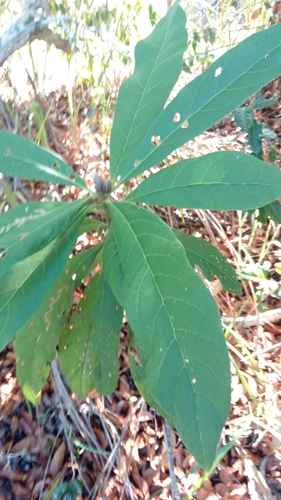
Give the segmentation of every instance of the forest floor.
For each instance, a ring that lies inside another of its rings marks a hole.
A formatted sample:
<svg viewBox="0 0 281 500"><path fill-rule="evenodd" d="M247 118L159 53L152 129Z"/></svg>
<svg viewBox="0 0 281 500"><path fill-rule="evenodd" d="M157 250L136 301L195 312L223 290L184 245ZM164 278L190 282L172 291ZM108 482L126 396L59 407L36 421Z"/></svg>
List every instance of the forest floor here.
<svg viewBox="0 0 281 500"><path fill-rule="evenodd" d="M175 478L181 498L195 497L199 500L232 499L272 500L281 498L281 423L280 419L281 373L281 296L274 292L274 285L278 284L281 255L280 227L271 220L263 224L255 222L253 214L155 208L155 212L171 226L206 239L215 245L243 277L243 295L235 296L224 291L218 279L210 283L205 281L220 309L231 359L232 397L230 413L221 438L222 452L209 476L200 469L174 430L165 432L162 418L140 396L131 377L129 366L129 338L126 321L120 334L118 387L110 397L102 397L94 391L84 400L79 400L71 393L59 371L54 369L43 390L39 406L30 405L25 399L17 381L15 356L11 344L0 355L0 500L73 498L102 499L172 499L171 479ZM90 112L91 100L90 90L84 82L74 90L73 99L77 112L75 123L70 118L69 94L64 86L41 97L31 87L31 93L43 111L50 110L45 124L50 146L56 151L89 183L93 182L94 172L108 178L109 152L109 131L116 101L109 99L105 117L103 108L97 109L93 119ZM169 157L169 162L222 150L250 151L245 134L239 134L232 117L226 118ZM45 199L68 200L78 197L78 190L40 183L23 182L22 200L28 195L34 201ZM268 123L281 140L280 99L274 107L259 111L258 119ZM17 133L28 136L29 108L24 101L15 105L18 113ZM93 232L80 236L74 252L97 243L99 236ZM3 106L0 112L0 130L14 130L14 124ZM281 78L262 89L267 98L281 93ZM281 145L276 143L276 166L281 168ZM84 292L81 287L74 293L74 302L78 302ZM264 157L268 160L269 144L264 141ZM179 83L183 85L189 76L183 74ZM174 471L169 464L169 456L174 460ZM6 203L2 197L2 210ZM57 489L61 482L64 489Z"/></svg>

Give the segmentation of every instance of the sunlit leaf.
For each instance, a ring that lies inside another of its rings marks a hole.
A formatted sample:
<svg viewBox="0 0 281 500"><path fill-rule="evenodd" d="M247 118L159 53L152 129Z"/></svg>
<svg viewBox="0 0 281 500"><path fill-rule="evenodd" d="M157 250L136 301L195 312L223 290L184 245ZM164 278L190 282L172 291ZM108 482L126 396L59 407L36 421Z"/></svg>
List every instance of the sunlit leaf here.
<svg viewBox="0 0 281 500"><path fill-rule="evenodd" d="M183 88L160 114L147 132L142 143L136 151L128 161L121 175L121 182L125 181L158 163L174 150L203 132L242 104L249 96L254 94L266 84L281 74L281 24L277 24L262 31L252 35L219 58L207 69ZM152 137L158 137L158 144L152 142Z"/></svg>

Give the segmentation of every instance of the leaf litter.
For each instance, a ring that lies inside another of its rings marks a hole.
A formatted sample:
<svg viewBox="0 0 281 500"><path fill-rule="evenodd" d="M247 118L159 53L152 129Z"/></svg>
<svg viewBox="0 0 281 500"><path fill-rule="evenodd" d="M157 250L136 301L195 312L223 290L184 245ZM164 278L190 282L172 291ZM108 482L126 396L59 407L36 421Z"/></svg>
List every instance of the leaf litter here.
<svg viewBox="0 0 281 500"><path fill-rule="evenodd" d="M11 345L0 354L0 499L41 499L59 482L71 483L77 477L83 482L82 498L172 499L171 480L174 473L181 499L196 495L197 500L214 499L279 499L281 490L281 434L280 415L281 377L281 320L276 313L281 307L280 298L268 288L260 291L261 281L253 278L243 282L243 295L235 296L223 290L218 279L208 282L198 268L199 273L215 299L220 310L231 359L232 383L232 401L230 413L223 432L220 446L224 450L210 474L206 476L183 445L176 433L172 430L170 443L165 439L163 419L141 399L130 374L129 365L132 354L129 348L129 336L125 318L120 337L118 387L110 397L102 397L93 390L85 400L78 400L69 390L55 366L43 390L41 402L38 406L27 404L16 380L14 356ZM267 240L265 256L271 263L269 278L278 280L274 267L278 259L276 252L280 247L280 229L272 223L257 226L254 233L250 214L242 225L237 212L226 213L154 207L155 211L169 226L212 242L240 273L245 262L256 263ZM85 83L75 89L74 97L80 106L75 132L77 142L73 143L73 130L70 124L67 90L56 91L46 98L46 105L53 104L48 118L54 133L50 135L50 143L88 184L93 184L94 173L108 179L109 144L102 125L102 109L97 111L94 123L90 123L87 113L91 100L90 91ZM210 152L228 149L250 151L244 134L238 136L235 124L230 117L226 118L169 157L169 163ZM25 181L22 185L34 202L43 198L65 200L77 198L79 191L74 187L60 187L40 182L32 184ZM258 117L269 124L280 139L281 134L278 103L272 108L257 111ZM95 233L86 233L79 238L75 249L76 253L97 243L102 236ZM26 107L18 104L20 134L27 135ZM271 97L280 92L281 78L264 87L264 95ZM74 308L78 304L84 291L84 285L74 293ZM276 167L281 165L280 144L276 143ZM269 158L270 149L269 142L263 140L264 157ZM4 118L0 113L1 128L7 128ZM171 455L174 463L174 471L168 466ZM136 180L128 182L128 189L134 188ZM264 319L262 307L267 308L268 316ZM138 362L137 351L133 350L133 358ZM108 114L112 119L113 101ZM182 74L181 81L186 80L187 74ZM160 165L150 170L156 172ZM148 170L143 177L151 175ZM247 317L253 320L247 323Z"/></svg>

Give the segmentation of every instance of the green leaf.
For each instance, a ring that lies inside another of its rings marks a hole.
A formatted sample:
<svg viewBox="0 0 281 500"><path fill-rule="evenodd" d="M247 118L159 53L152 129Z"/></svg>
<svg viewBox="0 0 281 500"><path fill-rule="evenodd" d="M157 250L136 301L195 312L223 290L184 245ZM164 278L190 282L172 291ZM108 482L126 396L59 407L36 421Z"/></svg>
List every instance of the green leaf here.
<svg viewBox="0 0 281 500"><path fill-rule="evenodd" d="M70 325L63 330L60 340L59 365L72 389L81 397L85 397L94 388L101 394L111 394L116 389L118 374L118 360L119 332L122 325L123 311L113 295L111 290L102 273L98 273L92 280L85 290L85 299L81 299L74 314L70 317Z"/></svg>
<svg viewBox="0 0 281 500"><path fill-rule="evenodd" d="M94 259L102 245L98 245L82 252L69 260L64 270L42 302L39 307L18 332L13 343L16 356L16 364L17 378L26 398L34 404L39 404L41 391L49 375L51 361L56 357L56 348L60 334L64 326L73 302L73 293L82 280L88 273Z"/></svg>
<svg viewBox="0 0 281 500"><path fill-rule="evenodd" d="M138 43L135 50L135 69L133 75L122 84L117 100L111 138L111 161L110 172L113 180L123 173L124 167L142 141L145 134L163 108L169 95L179 76L182 66L183 53L187 44L187 35L185 27L186 18L177 0L165 17L160 21L150 36Z"/></svg>
<svg viewBox="0 0 281 500"><path fill-rule="evenodd" d="M0 229L1 247L0 270L0 275L15 263L40 250L58 236L82 207L88 203L89 198L84 198L83 200L75 201L71 203L61 202L33 202L19 205L0 215Z"/></svg>
<svg viewBox="0 0 281 500"><path fill-rule="evenodd" d="M254 120L252 125L248 131L248 141L253 153L258 154L261 150L261 145L262 129L261 125L256 122L256 120Z"/></svg>
<svg viewBox="0 0 281 500"><path fill-rule="evenodd" d="M262 95L261 94L253 103L253 108L256 109L263 109L269 107L273 107L281 96L279 95L276 97L271 99L267 99Z"/></svg>
<svg viewBox="0 0 281 500"><path fill-rule="evenodd" d="M68 257L72 250L78 235L78 228L82 220L85 216L87 209L82 209L65 231L47 246L38 252L17 263L2 275L2 280L5 286L0 289L0 315L1 319L0 334L0 352L11 341L18 331L36 310L56 280L62 272L67 261Z"/></svg>
<svg viewBox="0 0 281 500"><path fill-rule="evenodd" d="M103 252L103 268L106 279L110 285L111 289L117 300L123 306L122 292L124 279L124 276L119 257L113 225L111 223L105 242Z"/></svg>
<svg viewBox="0 0 281 500"><path fill-rule="evenodd" d="M268 218L272 219L272 220L278 224L280 224L281 222L281 207L280 202L276 201L272 203L259 208L259 214L257 218L258 221L262 223L266 223Z"/></svg>
<svg viewBox="0 0 281 500"><path fill-rule="evenodd" d="M180 231L175 229L173 231L175 235L179 240L185 249L188 260L193 267L196 265L200 267L206 278L211 282L216 275L220 280L223 288L231 293L240 294L242 290L240 284L237 280L236 275L234 270L227 260L214 246L204 239L186 235Z"/></svg>
<svg viewBox="0 0 281 500"><path fill-rule="evenodd" d="M277 24L263 31L254 34L216 60L210 67L181 90L169 105L161 112L156 120L147 132L141 145L128 161L122 173L120 183L125 181L134 176L155 165L177 148L195 137L210 127L242 104L247 98L255 93L268 82L276 78L281 72L281 24ZM158 146L152 144L151 140L152 136L160 138Z"/></svg>
<svg viewBox="0 0 281 500"><path fill-rule="evenodd" d="M153 401L162 412L176 427L184 443L202 467L208 470L214 459L221 431L229 410L230 386L229 360L225 342L222 332L219 312L213 299L197 274L189 264L182 246L169 227L154 214L142 208L124 202L108 205L114 229L118 251L124 275L123 295L125 308L129 323L135 335L134 342L140 363L134 367L138 380L142 380L143 385L139 384L139 390Z"/></svg>
<svg viewBox="0 0 281 500"><path fill-rule="evenodd" d="M247 107L242 107L244 108L239 108L235 111L234 118L235 121L237 126L241 127L241 131L246 131L251 127L253 123L253 119L254 119L252 110Z"/></svg>
<svg viewBox="0 0 281 500"><path fill-rule="evenodd" d="M99 220L90 218L91 217L86 217L82 222L79 229L79 234L87 233L91 233L94 229L98 232L99 236L102 232L102 231L106 229L106 224L103 222Z"/></svg>
<svg viewBox="0 0 281 500"><path fill-rule="evenodd" d="M201 157L181 161L152 175L138 186L132 193L127 196L127 200L147 203L153 205L164 205L196 209L225 210L246 210L259 207L269 203L281 197L281 173L279 169L252 156L239 152L224 151L213 153Z"/></svg>
<svg viewBox="0 0 281 500"><path fill-rule="evenodd" d="M62 157L52 151L48 151L33 143L24 137L3 131L0 131L0 172L7 176L30 180L52 182L64 185L71 185L88 190L87 186L83 179L78 176L73 169L69 167Z"/></svg>
<svg viewBox="0 0 281 500"><path fill-rule="evenodd" d="M263 137L269 140L273 140L277 138L277 135L267 124L263 123L261 125L261 133L262 137Z"/></svg>

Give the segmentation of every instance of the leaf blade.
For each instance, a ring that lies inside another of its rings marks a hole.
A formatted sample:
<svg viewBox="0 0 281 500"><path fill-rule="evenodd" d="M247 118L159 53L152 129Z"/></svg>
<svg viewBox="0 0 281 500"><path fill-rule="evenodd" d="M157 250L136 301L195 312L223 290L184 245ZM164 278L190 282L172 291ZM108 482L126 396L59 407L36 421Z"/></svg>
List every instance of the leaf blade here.
<svg viewBox="0 0 281 500"><path fill-rule="evenodd" d="M216 275L220 280L223 288L231 293L240 294L242 289L240 284L237 280L236 275L234 270L225 257L212 245L207 241L202 238L197 238L191 235L187 235L176 229L173 230L175 235L179 240L185 249L188 260L192 266L198 265L201 269L206 278L211 282Z"/></svg>
<svg viewBox="0 0 281 500"><path fill-rule="evenodd" d="M78 228L86 213L84 208L77 215L75 221L65 230L63 234L54 240L46 247L38 252L15 264L1 276L6 286L0 290L0 314L3 321L0 330L0 351L11 341L18 331L39 306L50 289L63 270L77 238L78 234Z"/></svg>
<svg viewBox="0 0 281 500"><path fill-rule="evenodd" d="M216 210L248 210L270 203L281 197L281 173L277 168L254 157L240 152L224 151L206 155L201 157L182 161L156 173L140 184L132 193L127 196L128 201L143 202L154 205L165 205L186 208L192 208Z"/></svg>
<svg viewBox="0 0 281 500"><path fill-rule="evenodd" d="M19 205L0 215L0 228L2 257L0 260L0 275L15 263L40 250L54 239L64 230L71 220L84 205L89 201L85 198L71 203L61 202L31 202Z"/></svg>
<svg viewBox="0 0 281 500"><path fill-rule="evenodd" d="M214 301L196 273L192 269L187 260L183 248L170 229L152 213L124 202L108 206L114 226L118 250L124 274L124 284L123 289L124 305L129 323L134 333L140 365L134 367L139 379L145 383L144 393L149 393L152 399L173 422L189 450L203 467L208 469L214 459L216 447L229 407L229 359L221 329L220 318ZM207 394L205 384L209 387ZM141 383L138 388L142 391Z"/></svg>
<svg viewBox="0 0 281 500"><path fill-rule="evenodd" d="M177 0L167 14L158 24L150 36L138 43L135 50L135 69L133 75L122 84L117 100L111 138L111 179L116 179L123 171L124 167L141 142L145 133L162 110L171 91L179 76L182 66L183 53L186 47L187 37L185 26L186 18Z"/></svg>
<svg viewBox="0 0 281 500"><path fill-rule="evenodd" d="M138 175L158 163L176 149L210 127L238 107L251 95L258 91L267 83L280 75L281 55L281 25L270 26L267 30L252 35L222 56L206 70L180 91L176 97L160 114L147 133L141 145L128 162L121 177L120 183L124 182L133 176ZM151 136L160 137L159 146L154 146L151 142ZM177 113L181 119L175 123L174 118Z"/></svg>
<svg viewBox="0 0 281 500"><path fill-rule="evenodd" d="M91 281L86 290L87 297L82 301L81 306L72 316L70 322L70 328L66 327L63 331L60 339L59 364L73 390L83 398L94 388L101 394L111 394L116 389L118 374L118 356L119 334L122 324L123 311L113 295L111 290L102 273L98 273Z"/></svg>
<svg viewBox="0 0 281 500"><path fill-rule="evenodd" d="M123 305L122 291L123 287L124 279L124 275L121 264L115 237L114 228L112 224L111 224L107 235L104 247L103 254L103 270L106 278L110 286L112 291L116 298L119 303Z"/></svg>
<svg viewBox="0 0 281 500"><path fill-rule="evenodd" d="M4 131L0 131L0 171L5 175L11 177L18 177L22 179L38 181L53 182L63 185L70 185L80 187L78 188L88 190L87 185L63 159L60 155L44 149L21 136Z"/></svg>
<svg viewBox="0 0 281 500"><path fill-rule="evenodd" d="M95 257L100 249L101 245L97 246L84 251L69 260L62 274L56 281L49 292L43 300L39 307L18 332L13 343L14 349L16 356L16 366L17 378L26 398L34 404L38 404L40 400L40 393L49 375L50 369L50 363L55 359L58 340L61 332L67 319L73 300L72 294L77 287L88 272Z"/></svg>

